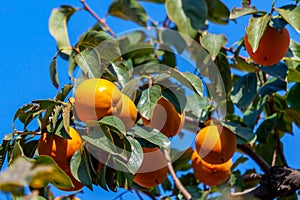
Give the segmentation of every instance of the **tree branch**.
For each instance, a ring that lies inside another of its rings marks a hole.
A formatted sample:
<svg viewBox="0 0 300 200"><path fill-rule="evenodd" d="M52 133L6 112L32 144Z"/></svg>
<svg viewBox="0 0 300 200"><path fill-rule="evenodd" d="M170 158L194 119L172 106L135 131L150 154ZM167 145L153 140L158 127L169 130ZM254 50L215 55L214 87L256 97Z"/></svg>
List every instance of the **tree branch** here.
<svg viewBox="0 0 300 200"><path fill-rule="evenodd" d="M193 198L192 197L191 195L185 188L182 184L180 180L178 178L176 174L172 165L172 164L169 152L166 150L164 150L164 154L166 159L167 159L168 168L171 175L175 184L175 185L180 192L182 193L185 198L185 199L189 200Z"/></svg>
<svg viewBox="0 0 300 200"><path fill-rule="evenodd" d="M85 10L89 12L104 28L109 32L111 36L116 37L116 35L112 30L107 24L105 20L101 19L89 6L85 1L86 0L80 0L80 1L82 4Z"/></svg>
<svg viewBox="0 0 300 200"><path fill-rule="evenodd" d="M245 145L238 144L237 147L239 149L249 156L259 165L262 170L263 171L267 174L268 174L271 167L270 166L264 159L252 150L252 149Z"/></svg>

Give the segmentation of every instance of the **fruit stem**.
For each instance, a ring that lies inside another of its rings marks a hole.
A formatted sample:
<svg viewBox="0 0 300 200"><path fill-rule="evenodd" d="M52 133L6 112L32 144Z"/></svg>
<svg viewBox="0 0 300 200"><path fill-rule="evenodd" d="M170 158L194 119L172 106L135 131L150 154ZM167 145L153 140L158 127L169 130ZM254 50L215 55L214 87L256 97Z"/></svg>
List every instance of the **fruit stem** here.
<svg viewBox="0 0 300 200"><path fill-rule="evenodd" d="M84 10L88 11L105 29L109 32L111 36L116 37L116 35L112 30L107 24L105 20L100 18L89 6L85 1L86 0L80 0L80 1L82 4L84 8Z"/></svg>
<svg viewBox="0 0 300 200"><path fill-rule="evenodd" d="M170 154L168 150L164 150L164 155L167 161L168 168L169 172L172 177L176 187L177 187L177 188L182 194L185 198L187 200L191 200L192 198L191 194L188 192L182 184L178 177L177 176L174 169L172 165L172 160L171 162Z"/></svg>

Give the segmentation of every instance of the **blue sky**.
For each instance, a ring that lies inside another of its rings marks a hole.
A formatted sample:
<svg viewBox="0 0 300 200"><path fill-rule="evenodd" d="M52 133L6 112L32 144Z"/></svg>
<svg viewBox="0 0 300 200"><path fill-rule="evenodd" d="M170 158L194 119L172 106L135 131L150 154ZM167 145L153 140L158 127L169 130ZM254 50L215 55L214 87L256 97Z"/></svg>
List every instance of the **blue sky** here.
<svg viewBox="0 0 300 200"><path fill-rule="evenodd" d="M24 104L28 104L31 100L53 98L57 91L51 84L49 76L49 64L56 51L55 41L48 32L48 21L52 8L57 7L63 4L67 4L77 7L82 7L78 0L57 0L53 1L47 0L35 0L27 1L11 0L9 1L0 1L0 22L1 26L0 39L0 77L2 88L2 94L0 100L0 120L1 118L0 134L1 138L7 133L13 132L11 126L15 111ZM248 17L244 17L237 20L237 24L230 22L230 26L223 26L210 24L209 31L213 33L224 33L227 37L229 41L228 46L239 39L244 35ZM69 24L70 39L72 44L76 42L79 36L96 22L87 12L80 11L70 19ZM300 139L298 128L294 136L286 135L283 140L288 163L293 167L300 168L300 157L294 154L299 151ZM107 22L113 29L117 33L138 27L133 23L121 20L108 16ZM158 21L164 19L165 15L165 10L163 6L150 3L143 3L146 7L147 12L154 20ZM91 199L97 197L102 197L106 199L112 199L118 194L104 192L99 188L92 193L88 189L84 189L85 196L79 195L82 199ZM111 1L105 1L87 0L91 7L102 17L107 11L108 6ZM59 59L58 64L61 86L70 81L67 76L67 62ZM252 2L260 9L265 9L269 10L272 0L264 1L257 0ZM232 0L224 1L230 9L234 6L240 6L240 1ZM300 42L300 36L290 27L288 27L292 38ZM128 193L123 198L135 199L137 195ZM60 194L58 190L55 190L56 194ZM278 1L278 5L284 1Z"/></svg>

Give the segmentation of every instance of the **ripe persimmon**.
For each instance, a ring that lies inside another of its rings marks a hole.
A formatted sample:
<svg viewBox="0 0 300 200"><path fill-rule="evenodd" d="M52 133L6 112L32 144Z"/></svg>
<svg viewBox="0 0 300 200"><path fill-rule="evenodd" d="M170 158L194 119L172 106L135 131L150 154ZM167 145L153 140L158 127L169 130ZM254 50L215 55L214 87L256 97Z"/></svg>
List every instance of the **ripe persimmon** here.
<svg viewBox="0 0 300 200"><path fill-rule="evenodd" d="M105 79L93 78L92 79L88 79L82 82L78 87L75 92L75 107L76 113L79 119L84 122L88 120L98 120L104 117L113 114L118 116L121 111L122 102L121 99L121 93L119 89L111 82Z"/></svg>
<svg viewBox="0 0 300 200"><path fill-rule="evenodd" d="M122 101L122 106L121 111L119 115L120 118L123 122L125 126L126 130L129 130L135 123L137 116L137 109L134 103L129 97L122 93L121 95Z"/></svg>
<svg viewBox="0 0 300 200"><path fill-rule="evenodd" d="M159 148L143 148L144 157L141 165L134 177L134 182L145 188L151 188L156 186L163 182L167 177L168 171L167 165L167 161L162 153Z"/></svg>
<svg viewBox="0 0 300 200"><path fill-rule="evenodd" d="M279 62L284 56L288 50L289 46L290 38L289 33L286 28L284 28L280 31L272 27L268 26L267 27L259 43L258 49L254 52L253 51L251 46L248 40L248 37L247 32L244 38L244 41L245 47L249 55L255 63L265 66L270 66L275 64Z"/></svg>
<svg viewBox="0 0 300 200"><path fill-rule="evenodd" d="M146 119L142 117L143 122L146 127L149 127L157 129L162 133L168 137L172 137L179 133L182 128L184 124L184 112L181 114L177 112L173 104L166 99L164 98L160 98L157 103L157 104L154 108L153 112L149 120Z"/></svg>
<svg viewBox="0 0 300 200"><path fill-rule="evenodd" d="M226 181L230 176L231 172L232 160L230 159L226 162L222 164L210 164L201 159L196 151L194 151L192 155L192 167L194 171L194 176L201 182L207 185L212 186L219 185Z"/></svg>
<svg viewBox="0 0 300 200"><path fill-rule="evenodd" d="M68 164L70 160L73 155L81 146L82 145L82 141L80 136L76 130L70 126L69 133L70 139L63 138L59 136L55 135L51 135L46 133L43 133L39 140L38 145L38 151L39 155L47 155L53 158L53 159L61 168Z"/></svg>
<svg viewBox="0 0 300 200"><path fill-rule="evenodd" d="M236 137L234 133L232 131L225 127L221 125L211 125L203 128L199 131L195 139L195 143L197 152L204 161L208 163L215 164L221 164L227 162L233 155L236 149Z"/></svg>
<svg viewBox="0 0 300 200"><path fill-rule="evenodd" d="M63 138L59 136L55 135L51 135L46 133L43 133L38 143L38 151L39 155L47 155L53 158L53 159L57 164L70 178L74 186L73 188L68 189L64 189L58 188L65 191L73 191L81 189L84 185L75 179L71 173L70 166L70 162L71 158L77 150L81 148L82 142L81 138L77 131L72 127L70 125L69 133L70 139Z"/></svg>

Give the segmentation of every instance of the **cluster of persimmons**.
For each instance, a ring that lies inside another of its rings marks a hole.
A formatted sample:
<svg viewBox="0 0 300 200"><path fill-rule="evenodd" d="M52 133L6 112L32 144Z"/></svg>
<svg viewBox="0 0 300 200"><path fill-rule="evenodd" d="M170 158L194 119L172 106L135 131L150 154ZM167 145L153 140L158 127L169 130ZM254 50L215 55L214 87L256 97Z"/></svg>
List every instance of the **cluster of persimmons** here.
<svg viewBox="0 0 300 200"><path fill-rule="evenodd" d="M230 177L232 163L231 159L236 149L236 135L230 130L219 123L212 120L198 131L195 141L196 150L192 154L191 159L195 177L201 182L209 186L218 185L226 181ZM129 130L136 123L138 116L138 110L134 102L127 96L120 91L116 85L106 79L98 78L84 80L75 91L75 109L78 119L83 122L90 120L98 120L104 117L113 115L119 117L124 124L126 130ZM70 161L72 156L82 145L82 141L80 136L74 128L70 127L68 132L71 139L67 139L54 135L43 133L38 144L38 151L40 155L50 155L58 165L70 178L73 183L74 187L62 190L73 191L83 188L83 184L76 180L73 176L70 169ZM249 55L254 62L263 66L268 66L273 65L280 61L287 51L289 44L289 34L285 28L280 31L268 25L259 43L258 49L254 52L248 40L248 35L246 34L244 40L245 47ZM178 113L172 103L162 96L157 102L149 119L141 117L144 126L157 129L169 138L174 136L179 133L184 124L184 112ZM144 157L141 165L134 177L134 182L144 187L149 188L156 186L161 183L166 179L168 173L167 162L164 155L159 148L147 148L143 148ZM103 165L101 164L98 172Z"/></svg>

